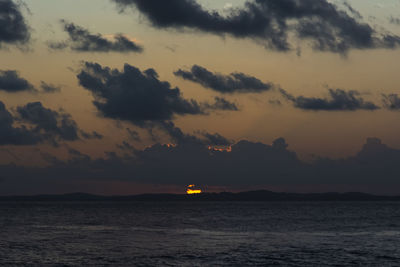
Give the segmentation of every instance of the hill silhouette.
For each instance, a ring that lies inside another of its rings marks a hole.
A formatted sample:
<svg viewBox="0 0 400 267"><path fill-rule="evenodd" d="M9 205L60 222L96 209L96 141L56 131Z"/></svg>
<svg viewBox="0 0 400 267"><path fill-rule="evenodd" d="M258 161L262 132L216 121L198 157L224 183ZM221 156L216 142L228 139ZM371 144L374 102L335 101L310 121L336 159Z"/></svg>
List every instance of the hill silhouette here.
<svg viewBox="0 0 400 267"><path fill-rule="evenodd" d="M96 195L84 193L76 193L57 195L44 195L22 196L0 196L0 201L400 201L400 196L390 196L374 195L365 193L357 192L339 193L335 192L321 193L291 193L275 192L263 190L257 191L250 191L235 193L230 192L212 193L204 193L195 195L179 194L149 194L118 196L110 196Z"/></svg>

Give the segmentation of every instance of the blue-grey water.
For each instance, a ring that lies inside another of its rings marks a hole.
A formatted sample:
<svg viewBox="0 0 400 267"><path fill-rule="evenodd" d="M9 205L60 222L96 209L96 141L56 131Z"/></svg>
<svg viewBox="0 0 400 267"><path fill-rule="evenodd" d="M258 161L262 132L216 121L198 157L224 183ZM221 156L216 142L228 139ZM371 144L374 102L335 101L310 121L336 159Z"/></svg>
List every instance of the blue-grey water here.
<svg viewBox="0 0 400 267"><path fill-rule="evenodd" d="M193 202L0 202L0 266L16 266L20 265L43 266L193 266L328 266L400 266L400 203L392 202Z"/></svg>

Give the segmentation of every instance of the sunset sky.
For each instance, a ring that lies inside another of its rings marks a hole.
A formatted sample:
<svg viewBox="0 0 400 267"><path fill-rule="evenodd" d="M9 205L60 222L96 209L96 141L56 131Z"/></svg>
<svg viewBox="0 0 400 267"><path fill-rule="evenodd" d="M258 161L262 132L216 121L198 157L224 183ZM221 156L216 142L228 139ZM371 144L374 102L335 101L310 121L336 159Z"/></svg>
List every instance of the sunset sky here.
<svg viewBox="0 0 400 267"><path fill-rule="evenodd" d="M205 191L236 191L262 189L297 192L358 191L382 194L400 194L400 76L400 0L229 0L0 0L0 195L43 194L78 192L105 194L129 194L166 192L184 193L188 184L200 185Z"/></svg>

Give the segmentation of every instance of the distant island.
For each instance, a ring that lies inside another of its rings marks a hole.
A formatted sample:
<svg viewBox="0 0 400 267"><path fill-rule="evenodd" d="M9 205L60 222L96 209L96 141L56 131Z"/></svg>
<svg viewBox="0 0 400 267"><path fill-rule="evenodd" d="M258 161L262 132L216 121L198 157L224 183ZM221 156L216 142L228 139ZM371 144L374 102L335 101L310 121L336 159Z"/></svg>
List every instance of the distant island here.
<svg viewBox="0 0 400 267"><path fill-rule="evenodd" d="M204 193L191 195L185 194L148 194L121 196L106 196L81 193L76 193L57 195L45 195L23 196L0 196L0 201L400 201L400 196L383 196L357 192L339 193L332 192L330 193L286 193L262 190L258 191L251 191L235 193L228 192L214 193Z"/></svg>

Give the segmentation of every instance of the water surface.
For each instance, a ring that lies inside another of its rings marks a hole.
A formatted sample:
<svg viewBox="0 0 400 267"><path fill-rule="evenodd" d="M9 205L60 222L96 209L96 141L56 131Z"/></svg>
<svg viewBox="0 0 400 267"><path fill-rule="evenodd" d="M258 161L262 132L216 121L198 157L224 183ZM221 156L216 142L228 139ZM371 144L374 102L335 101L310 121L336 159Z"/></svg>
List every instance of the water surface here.
<svg viewBox="0 0 400 267"><path fill-rule="evenodd" d="M0 265L80 266L84 265L151 266L214 266L218 265L233 266L259 265L292 266L334 266L343 265L366 266L398 266L400 261L400 203L396 202L0 202Z"/></svg>

